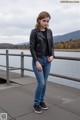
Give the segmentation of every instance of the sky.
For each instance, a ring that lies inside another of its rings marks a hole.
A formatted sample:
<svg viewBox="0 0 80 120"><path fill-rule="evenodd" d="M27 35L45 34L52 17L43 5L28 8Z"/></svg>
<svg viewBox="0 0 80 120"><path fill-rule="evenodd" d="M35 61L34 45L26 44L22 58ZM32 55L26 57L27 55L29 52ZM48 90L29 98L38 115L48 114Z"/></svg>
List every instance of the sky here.
<svg viewBox="0 0 80 120"><path fill-rule="evenodd" d="M80 30L80 2L78 3L61 3L60 0L0 0L0 43L9 43L16 44L25 42L29 42L30 33L32 29L34 29L36 23L36 19L39 13L43 11L46 11L50 13L51 17L51 19L49 23L49 28L52 29L53 35L53 36L60 35L61 35L78 30Z"/></svg>

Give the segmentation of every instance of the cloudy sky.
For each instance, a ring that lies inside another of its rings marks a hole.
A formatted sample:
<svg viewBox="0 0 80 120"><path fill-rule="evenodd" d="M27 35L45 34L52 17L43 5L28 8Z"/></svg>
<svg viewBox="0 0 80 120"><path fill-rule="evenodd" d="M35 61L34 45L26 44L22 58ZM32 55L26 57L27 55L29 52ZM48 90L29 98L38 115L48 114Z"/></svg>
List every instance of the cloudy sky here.
<svg viewBox="0 0 80 120"><path fill-rule="evenodd" d="M73 31L80 30L80 3L60 3L60 0L0 0L0 43L11 43L15 44L29 41L29 37L31 30L32 29L34 28L36 21L36 19L39 13L43 11L48 11L50 13L51 17L50 24L49 22L49 27L52 29L54 37L56 35L60 35L68 33Z"/></svg>

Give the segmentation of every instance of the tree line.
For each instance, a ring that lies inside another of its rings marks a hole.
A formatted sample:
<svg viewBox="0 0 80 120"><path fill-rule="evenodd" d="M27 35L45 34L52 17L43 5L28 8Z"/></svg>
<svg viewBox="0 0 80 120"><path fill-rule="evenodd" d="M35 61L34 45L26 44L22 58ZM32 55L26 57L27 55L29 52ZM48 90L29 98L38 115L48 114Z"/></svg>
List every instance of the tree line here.
<svg viewBox="0 0 80 120"><path fill-rule="evenodd" d="M80 40L74 40L70 39L69 41L64 42L62 41L54 44L54 48L57 49L79 49L80 47Z"/></svg>

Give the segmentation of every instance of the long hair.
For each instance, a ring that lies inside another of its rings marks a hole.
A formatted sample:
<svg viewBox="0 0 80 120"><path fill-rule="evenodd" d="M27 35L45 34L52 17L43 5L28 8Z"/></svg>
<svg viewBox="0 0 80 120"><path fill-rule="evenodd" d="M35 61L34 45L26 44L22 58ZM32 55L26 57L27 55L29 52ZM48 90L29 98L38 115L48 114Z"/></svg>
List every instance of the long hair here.
<svg viewBox="0 0 80 120"><path fill-rule="evenodd" d="M43 19L47 17L49 17L50 20L51 18L51 17L49 13L45 11L41 12L38 16L36 20L36 23L35 28L40 30L41 26L39 22L39 20Z"/></svg>

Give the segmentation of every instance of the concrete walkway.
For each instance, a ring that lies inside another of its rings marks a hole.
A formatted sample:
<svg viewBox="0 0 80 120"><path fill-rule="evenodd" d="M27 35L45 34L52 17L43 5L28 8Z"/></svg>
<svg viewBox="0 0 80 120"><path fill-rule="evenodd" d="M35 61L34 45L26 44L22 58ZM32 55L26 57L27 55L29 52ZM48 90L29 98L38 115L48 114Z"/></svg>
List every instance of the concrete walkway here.
<svg viewBox="0 0 80 120"><path fill-rule="evenodd" d="M47 110L43 110L42 114L36 114L33 110L32 105L33 107L33 102L34 94L36 86L36 82L35 78L27 77L22 77L24 78L18 77L14 79L11 80L16 83L12 83L9 85L4 89L0 90L0 113L7 113L8 115L8 119L6 120L80 120L80 90L68 87L61 85L56 84L49 82L48 81L46 95L45 99L47 106L48 104L49 109Z"/></svg>

